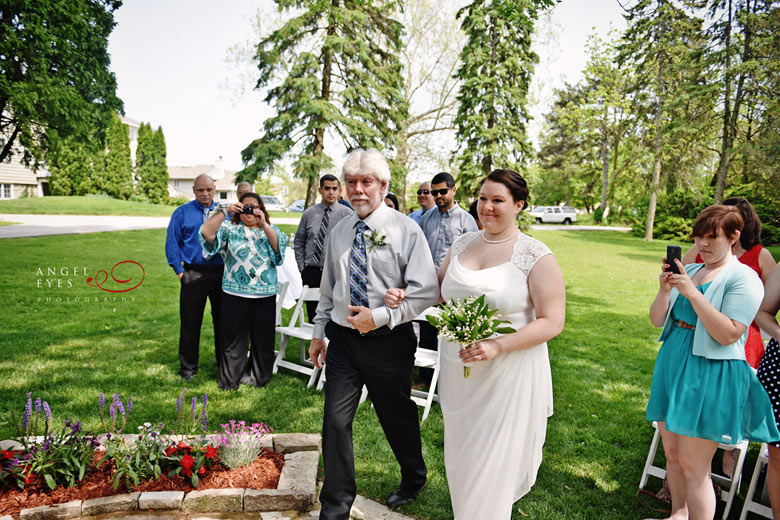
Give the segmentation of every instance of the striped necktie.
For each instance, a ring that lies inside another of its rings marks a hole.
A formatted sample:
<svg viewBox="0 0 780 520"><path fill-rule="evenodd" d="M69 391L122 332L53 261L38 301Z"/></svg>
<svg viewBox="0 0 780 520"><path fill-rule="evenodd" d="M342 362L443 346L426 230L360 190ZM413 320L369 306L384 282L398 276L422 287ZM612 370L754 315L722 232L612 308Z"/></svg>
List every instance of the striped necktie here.
<svg viewBox="0 0 780 520"><path fill-rule="evenodd" d="M317 266L322 266L322 258L324 243L328 228L329 220L330 207L325 207L320 227L315 241L312 259L312 265Z"/></svg>
<svg viewBox="0 0 780 520"><path fill-rule="evenodd" d="M352 306L361 306L368 307L367 288L367 265L365 239L364 233L367 229L366 225L363 221L359 221L356 227L357 229L351 250L350 259L350 297Z"/></svg>

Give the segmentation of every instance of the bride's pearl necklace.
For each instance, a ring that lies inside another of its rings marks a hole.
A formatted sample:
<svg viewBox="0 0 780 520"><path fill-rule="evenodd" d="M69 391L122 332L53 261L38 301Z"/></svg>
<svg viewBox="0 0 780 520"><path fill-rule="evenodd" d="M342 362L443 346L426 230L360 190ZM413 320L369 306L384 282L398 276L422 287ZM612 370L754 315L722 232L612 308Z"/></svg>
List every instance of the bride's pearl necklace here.
<svg viewBox="0 0 780 520"><path fill-rule="evenodd" d="M499 244L507 242L517 237L519 233L518 231L514 234L508 237L502 239L496 240L491 240L487 238L484 231L483 232L482 237L485 242L491 244Z"/></svg>

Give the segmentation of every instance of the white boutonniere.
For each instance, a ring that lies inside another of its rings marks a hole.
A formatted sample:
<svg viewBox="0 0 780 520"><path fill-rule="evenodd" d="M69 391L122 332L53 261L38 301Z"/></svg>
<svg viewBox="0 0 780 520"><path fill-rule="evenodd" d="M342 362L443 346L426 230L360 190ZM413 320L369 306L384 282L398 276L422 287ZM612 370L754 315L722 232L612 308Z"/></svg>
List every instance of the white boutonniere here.
<svg viewBox="0 0 780 520"><path fill-rule="evenodd" d="M386 232L382 229L376 229L378 230L365 231L364 235L366 239L370 240L371 244L369 248L369 252L373 252L376 246L377 247L387 246L387 236Z"/></svg>

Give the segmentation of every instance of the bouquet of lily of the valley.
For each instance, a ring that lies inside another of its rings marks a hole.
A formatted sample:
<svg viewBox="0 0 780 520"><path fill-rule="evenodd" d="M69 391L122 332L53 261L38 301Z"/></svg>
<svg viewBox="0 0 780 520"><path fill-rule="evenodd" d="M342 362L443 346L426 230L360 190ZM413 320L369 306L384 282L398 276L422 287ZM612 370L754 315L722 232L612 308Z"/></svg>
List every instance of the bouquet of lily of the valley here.
<svg viewBox="0 0 780 520"><path fill-rule="evenodd" d="M483 339L489 338L495 334L506 334L515 332L514 328L500 326L510 321L492 318L499 311L491 308L485 301L485 294L478 297L470 296L462 300L453 299L448 303L443 304L440 308L439 316L430 315L425 317L432 326L437 328L441 336L448 340L462 344L463 348ZM470 374L470 366L464 366L464 377L468 378Z"/></svg>

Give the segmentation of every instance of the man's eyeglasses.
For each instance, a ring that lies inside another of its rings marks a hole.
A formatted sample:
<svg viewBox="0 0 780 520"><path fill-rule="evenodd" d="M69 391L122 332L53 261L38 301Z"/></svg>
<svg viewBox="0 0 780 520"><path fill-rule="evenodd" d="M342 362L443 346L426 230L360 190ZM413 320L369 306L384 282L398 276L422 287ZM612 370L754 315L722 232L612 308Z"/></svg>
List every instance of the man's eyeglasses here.
<svg viewBox="0 0 780 520"><path fill-rule="evenodd" d="M431 195L435 196L440 195L445 195L449 192L451 188L444 188L442 189L437 189L439 190L434 189L430 190Z"/></svg>
<svg viewBox="0 0 780 520"><path fill-rule="evenodd" d="M419 195L423 194L428 195L430 194L430 190L426 189L418 189L417 191L417 195Z"/></svg>

